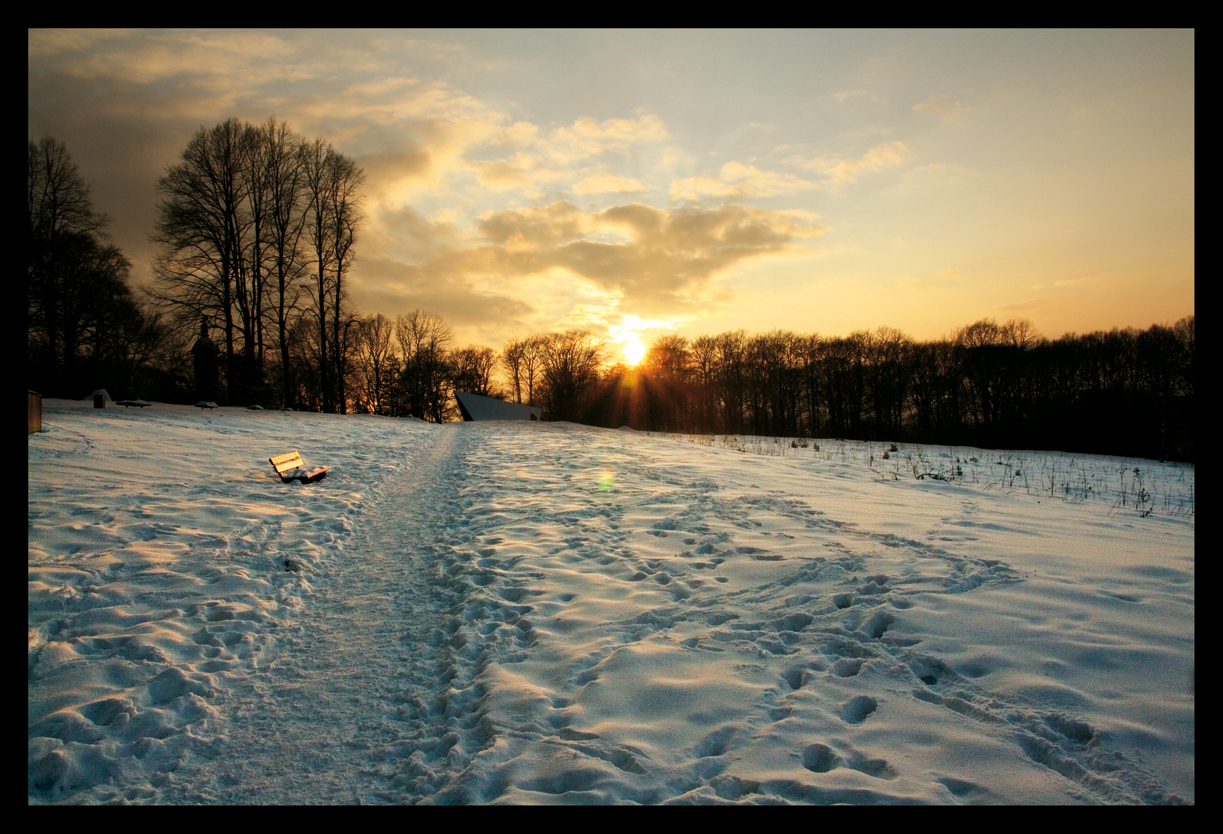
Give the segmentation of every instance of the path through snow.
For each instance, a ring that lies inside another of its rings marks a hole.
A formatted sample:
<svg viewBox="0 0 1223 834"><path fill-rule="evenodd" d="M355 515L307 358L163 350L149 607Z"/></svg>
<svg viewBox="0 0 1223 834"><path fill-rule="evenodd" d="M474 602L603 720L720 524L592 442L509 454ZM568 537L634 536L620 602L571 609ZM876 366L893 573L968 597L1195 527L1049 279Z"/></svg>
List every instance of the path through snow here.
<svg viewBox="0 0 1223 834"><path fill-rule="evenodd" d="M326 559L313 577L309 566L291 562L314 588L297 636L264 653L259 671L229 693L227 738L214 750L213 760L184 767L174 776L178 791L166 801L280 804L337 804L374 801L410 802L431 791L427 780L403 778L403 758L418 762L426 774L459 761L446 750L449 740L438 714L448 709L466 714L469 704L450 704L445 697L462 666L450 640L457 630L464 589L453 577L457 566L445 559L445 534L454 527L455 489L463 480L465 436L457 425L435 427L429 442L414 447L397 472L386 477L366 513L366 522L335 557Z"/></svg>

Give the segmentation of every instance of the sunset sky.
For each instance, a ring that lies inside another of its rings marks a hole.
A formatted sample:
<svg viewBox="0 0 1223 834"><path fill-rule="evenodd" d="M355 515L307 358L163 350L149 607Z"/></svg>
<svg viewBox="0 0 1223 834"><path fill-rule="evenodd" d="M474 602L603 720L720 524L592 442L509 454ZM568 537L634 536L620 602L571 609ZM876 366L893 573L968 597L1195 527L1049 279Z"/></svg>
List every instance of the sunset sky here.
<svg viewBox="0 0 1223 834"><path fill-rule="evenodd" d="M141 284L150 276L157 179L178 157L194 132L234 116L255 123L274 115L306 138L322 137L366 170L364 214L352 276L352 302L361 312L393 316L419 308L439 313L455 330L455 343L501 347L508 338L580 326L620 343L672 331L685 335L781 329L835 336L886 325L925 341L985 317L1030 319L1044 336L1174 321L1194 312L1194 31L792 31L703 30L37 31L28 32L28 139L50 134L65 143Z"/></svg>

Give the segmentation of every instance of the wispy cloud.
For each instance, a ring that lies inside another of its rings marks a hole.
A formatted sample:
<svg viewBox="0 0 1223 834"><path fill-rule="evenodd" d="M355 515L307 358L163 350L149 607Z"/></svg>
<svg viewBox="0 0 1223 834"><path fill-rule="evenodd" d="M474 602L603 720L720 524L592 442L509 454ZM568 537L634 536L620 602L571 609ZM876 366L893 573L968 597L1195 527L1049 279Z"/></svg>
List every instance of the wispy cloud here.
<svg viewBox="0 0 1223 834"><path fill-rule="evenodd" d="M637 193L646 190L638 179L608 172L605 166L582 164L611 155L623 156L633 154L639 149L662 143L668 135L664 125L656 116L644 115L632 119L620 118L600 122L588 117L580 117L570 124L545 130L536 125L520 121L500 131L472 151L472 156L487 156L490 150L506 149L515 150L509 155L491 159L471 159L467 164L470 171L485 188L500 193L517 190L530 199L541 199L548 189L568 190L581 195L604 193Z"/></svg>
<svg viewBox="0 0 1223 834"><path fill-rule="evenodd" d="M959 183L972 176L974 172L967 167L941 162L937 162L910 168L903 173L902 178L893 188L898 192L952 185Z"/></svg>
<svg viewBox="0 0 1223 834"><path fill-rule="evenodd" d="M917 113L934 115L946 125L952 125L959 124L965 121L967 108L956 101L951 96L944 94L938 94L932 96L928 99L913 106L913 110Z"/></svg>
<svg viewBox="0 0 1223 834"><path fill-rule="evenodd" d="M535 143L536 150L554 164L567 164L608 153L627 153L637 146L662 142L669 136L661 119L649 114L633 118L612 118L601 122L589 117L578 118L570 125L556 127Z"/></svg>
<svg viewBox="0 0 1223 834"><path fill-rule="evenodd" d="M699 201L702 197L748 199L791 195L820 188L820 182L802 179L792 174L763 170L753 165L746 165L733 160L723 165L717 177L696 176L674 181L671 187L671 200Z"/></svg>
<svg viewBox="0 0 1223 834"><path fill-rule="evenodd" d="M638 193L647 190L638 179L603 173L587 176L575 183L573 187L574 192L582 195L616 193Z"/></svg>
<svg viewBox="0 0 1223 834"><path fill-rule="evenodd" d="M885 104L887 100L877 94L866 90L858 89L853 90L835 91L831 95L842 103L850 101L860 100L864 100L879 104Z"/></svg>
<svg viewBox="0 0 1223 834"><path fill-rule="evenodd" d="M848 158L825 157L810 159L791 157L785 161L795 166L824 176L823 186L838 186L856 181L868 174L880 172L900 166L910 159L911 155L907 146L902 141L892 141L877 145L859 157Z"/></svg>
<svg viewBox="0 0 1223 834"><path fill-rule="evenodd" d="M892 141L877 145L858 158L823 157L810 159L795 154L783 160L785 164L818 175L814 178L804 178L794 174L761 169L757 166L734 161L726 162L716 175L699 175L673 181L670 194L672 200L698 202L703 198L726 199L749 199L790 196L813 191L830 191L868 175L899 167L911 158L911 154L904 142Z"/></svg>

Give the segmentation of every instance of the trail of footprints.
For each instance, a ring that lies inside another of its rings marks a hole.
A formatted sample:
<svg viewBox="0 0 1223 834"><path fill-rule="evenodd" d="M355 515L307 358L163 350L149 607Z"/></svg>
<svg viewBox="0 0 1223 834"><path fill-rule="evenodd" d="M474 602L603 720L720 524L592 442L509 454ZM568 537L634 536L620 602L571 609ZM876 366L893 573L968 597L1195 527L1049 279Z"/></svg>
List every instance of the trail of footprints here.
<svg viewBox="0 0 1223 834"><path fill-rule="evenodd" d="M422 562L433 566L429 592L446 600L436 621L406 627L402 638L421 679L434 677L438 684L404 698L399 717L412 724L413 753L397 765L386 799L408 795L434 802L492 801L505 788L464 777L464 769L499 737L543 740L610 763L630 778L656 766L647 756L571 727L570 709L580 688L599 678L601 665L618 649L682 623L705 622L703 634L683 640L684 648L699 651L732 651L781 663L780 680L762 696L747 727L724 726L711 731L692 752L697 764L689 773L670 776L672 795L704 786L732 802L762 791L790 801L879 801L881 794L825 791L816 785L759 784L724 773L739 748L796 712L795 696L827 676L851 685L870 668L891 680L909 679L911 696L960 714L1012 739L1027 757L1068 777L1102 801L1166 801L1153 778L1120 753L1102 751L1085 721L986 692L919 648L920 641L904 633L904 612L918 593L962 593L1019 581L1017 574L1000 561L954 555L933 544L863 530L827 517L803 503L772 496L719 499L715 484L674 484L669 513L647 531L659 539L675 538L675 558L644 557L634 550L624 529L624 505L558 503L573 495L572 484L532 468L529 486L503 474L516 469L515 448L495 448L495 435L467 451L462 469L448 474L458 495L431 525L438 535ZM598 572L632 583L651 583L665 602L627 621L606 623L594 648L564 669L562 690L548 696L519 724L490 713L481 681L491 657L504 664L529 657L536 646L536 622L543 616L556 631L573 595L543 596L522 555L505 555L505 539L521 540L514 526L535 531L544 562L597 565ZM898 766L840 739L815 739L794 754L813 775L846 768L886 782L898 777ZM735 544L742 531L758 532L760 513L776 513L810 528L826 555L786 560L766 547ZM829 706L846 729L867 727L892 696L868 689ZM776 580L732 591L718 569L729 559L780 561ZM976 801L989 792L966 780L939 778L954 801ZM574 784L536 784L538 790L564 792ZM667 800L645 791L642 802Z"/></svg>

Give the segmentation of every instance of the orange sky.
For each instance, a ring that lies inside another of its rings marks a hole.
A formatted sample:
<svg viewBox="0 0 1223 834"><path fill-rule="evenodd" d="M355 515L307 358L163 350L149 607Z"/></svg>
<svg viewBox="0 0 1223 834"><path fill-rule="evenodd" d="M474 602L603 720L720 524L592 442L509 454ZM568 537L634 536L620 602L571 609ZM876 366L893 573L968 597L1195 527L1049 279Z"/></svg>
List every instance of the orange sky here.
<svg viewBox="0 0 1223 834"><path fill-rule="evenodd" d="M353 302L362 312L394 315L421 308L440 313L455 330L456 341L500 348L509 337L583 326L622 343L674 330L684 335L779 328L836 335L887 325L928 340L985 317L1030 319L1044 336L1173 321L1194 311L1194 31L1168 31L564 31L32 31L28 32L29 138L49 133L66 144L140 282L148 278L158 176L175 160L194 131L234 116L254 122L275 115L304 137L322 136L366 169L366 218L352 275Z"/></svg>

